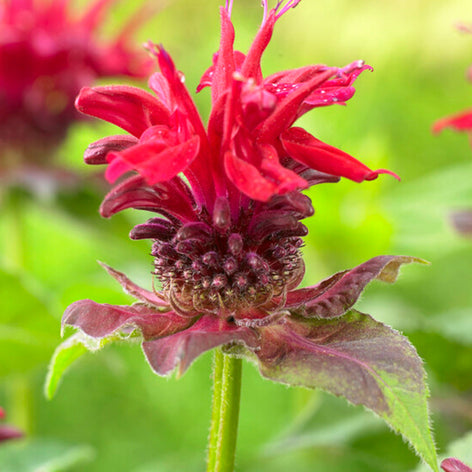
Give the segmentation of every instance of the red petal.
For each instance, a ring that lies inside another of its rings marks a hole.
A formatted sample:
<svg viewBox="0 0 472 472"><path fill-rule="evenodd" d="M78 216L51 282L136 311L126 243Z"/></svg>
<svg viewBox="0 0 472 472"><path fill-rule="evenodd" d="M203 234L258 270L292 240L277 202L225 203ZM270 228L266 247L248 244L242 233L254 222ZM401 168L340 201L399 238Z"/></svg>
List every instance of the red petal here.
<svg viewBox="0 0 472 472"><path fill-rule="evenodd" d="M242 160L235 156L231 151L226 152L224 161L226 173L236 187L242 192L254 200L264 201L268 201L271 197L277 193L277 189L276 185L264 178L256 167L249 163Z"/></svg>
<svg viewBox="0 0 472 472"><path fill-rule="evenodd" d="M246 78L254 78L257 84L258 83L262 82L261 63L262 54L267 47L272 36L274 27L276 20L276 12L272 9L269 13L266 20L265 20L252 43L241 68L241 74Z"/></svg>
<svg viewBox="0 0 472 472"><path fill-rule="evenodd" d="M441 119L435 122L432 129L434 133L438 133L444 129L448 127L453 129L457 131L472 131L472 109L468 109L460 113L450 116Z"/></svg>
<svg viewBox="0 0 472 472"><path fill-rule="evenodd" d="M107 164L106 156L109 152L113 151L117 152L122 151L138 143L138 141L134 136L124 135L116 135L112 136L106 137L90 144L87 148L84 154L84 160L86 164L97 165Z"/></svg>
<svg viewBox="0 0 472 472"><path fill-rule="evenodd" d="M152 369L159 375L167 375L177 367L179 375L185 372L194 360L203 353L218 346L231 343L243 344L253 348L257 346L257 334L249 328L235 326L216 316L204 316L191 327L181 332L165 338L142 343L144 352Z"/></svg>
<svg viewBox="0 0 472 472"><path fill-rule="evenodd" d="M214 68L212 75L211 89L212 95L212 103L215 104L219 97L227 90L231 87L233 77L233 73L235 69L233 46L235 33L234 28L229 17L228 11L224 8L220 6L221 30L221 34L220 45Z"/></svg>
<svg viewBox="0 0 472 472"><path fill-rule="evenodd" d="M74 303L67 308L62 319L62 325L69 325L81 329L85 334L97 338L103 338L125 328L133 327L139 329L146 340L154 339L159 337L168 336L184 329L192 323L192 319L182 317L171 311L164 313L147 305L137 304L130 306L119 306L104 304L99 304L91 300L81 300Z"/></svg>
<svg viewBox="0 0 472 472"><path fill-rule="evenodd" d="M297 127L292 127L281 134L281 140L284 147L290 157L316 170L330 174L348 178L356 182L361 182L365 180L373 180L380 174L387 173L399 179L397 175L390 171L382 169L373 171L359 161L348 154L319 140L301 128Z"/></svg>
<svg viewBox="0 0 472 472"><path fill-rule="evenodd" d="M124 209L132 208L146 210L167 215L170 214L175 216L183 222L194 221L196 218L193 207L193 202L190 198L186 186L178 177L166 182L159 183L153 186L148 185L142 176L135 175L113 188L105 198L100 208L100 214L107 218Z"/></svg>
<svg viewBox="0 0 472 472"><path fill-rule="evenodd" d="M168 82L165 78L161 73L155 73L151 75L148 83L149 87L169 110L173 109L173 99Z"/></svg>
<svg viewBox="0 0 472 472"><path fill-rule="evenodd" d="M284 98L277 106L275 110L263 124L261 128L258 136L261 142L272 142L280 136L283 131L293 124L297 117L300 108L307 97L331 77L335 74L337 70L333 68L326 68L322 73L316 74L309 80Z"/></svg>
<svg viewBox="0 0 472 472"><path fill-rule="evenodd" d="M161 142L157 143L147 142L143 144L139 144L120 153L110 153L108 158L111 162L105 174L107 180L113 182L125 172L133 169L143 176L150 185L169 180L185 170L197 156L199 149L199 145L200 141L197 135L186 141L176 146L167 147L164 150Z"/></svg>
<svg viewBox="0 0 472 472"><path fill-rule="evenodd" d="M169 112L165 106L150 94L138 88L129 86L105 86L90 88L86 87L82 89L76 101L76 108L83 113L102 119L118 126L139 138L144 131L150 126L169 123Z"/></svg>

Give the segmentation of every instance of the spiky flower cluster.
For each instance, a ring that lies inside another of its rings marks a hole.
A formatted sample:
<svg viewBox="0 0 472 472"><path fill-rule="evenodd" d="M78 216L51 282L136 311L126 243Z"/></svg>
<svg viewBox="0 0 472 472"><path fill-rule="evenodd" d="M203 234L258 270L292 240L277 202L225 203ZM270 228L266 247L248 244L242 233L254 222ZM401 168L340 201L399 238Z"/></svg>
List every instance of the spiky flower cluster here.
<svg viewBox="0 0 472 472"><path fill-rule="evenodd" d="M398 430L405 407L423 411L426 393L421 361L405 337L369 317L351 309L366 285L374 279L394 282L400 266L416 259L402 256L378 256L351 270L340 272L311 287L298 289L305 269L299 248L307 231L301 220L313 214L312 202L300 191L311 186L347 178L357 182L374 179L386 170L373 170L345 152L324 143L294 122L311 109L346 102L354 95L353 83L368 67L360 60L341 68L315 64L262 77L261 58L278 20L299 1L278 2L271 10L264 0L264 20L247 54L233 49L235 32L230 17L232 2L221 8L221 39L219 48L197 89L211 88L212 110L205 126L173 60L162 46L147 45L161 71L152 75L148 85L154 94L129 86L108 86L82 89L76 103L79 111L117 125L130 134L106 137L90 145L85 154L86 163L107 165L106 178L116 183L101 205L101 215L108 217L129 207L154 212L153 218L131 230L132 239L151 238L156 282L152 291L137 286L122 273L105 266L106 270L138 301L130 306L101 305L90 300L78 300L65 311L63 323L81 330L80 336L116 339L118 333L135 331L142 336L144 354L155 373L165 376L176 369L182 374L201 353L220 346L232 355L244 356L256 362L265 377L293 385L321 388L371 408Z"/></svg>

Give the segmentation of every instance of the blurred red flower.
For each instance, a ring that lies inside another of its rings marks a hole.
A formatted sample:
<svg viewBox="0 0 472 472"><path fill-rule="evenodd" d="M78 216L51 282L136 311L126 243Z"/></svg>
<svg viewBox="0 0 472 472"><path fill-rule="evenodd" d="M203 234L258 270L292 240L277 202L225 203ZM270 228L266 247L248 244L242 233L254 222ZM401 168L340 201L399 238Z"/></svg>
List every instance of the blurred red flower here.
<svg viewBox="0 0 472 472"><path fill-rule="evenodd" d="M145 55L138 54L130 45L130 36L144 19L142 10L111 40L98 40L97 35L114 0L97 0L83 13L72 12L68 7L70 2L60 0L7 0L0 5L0 144L2 151L0 158L0 180L7 179L6 175L24 165L47 166L55 149L62 141L69 127L73 122L84 118L74 109L74 100L81 87L89 85L98 78L116 76L143 77L149 73L151 64Z"/></svg>

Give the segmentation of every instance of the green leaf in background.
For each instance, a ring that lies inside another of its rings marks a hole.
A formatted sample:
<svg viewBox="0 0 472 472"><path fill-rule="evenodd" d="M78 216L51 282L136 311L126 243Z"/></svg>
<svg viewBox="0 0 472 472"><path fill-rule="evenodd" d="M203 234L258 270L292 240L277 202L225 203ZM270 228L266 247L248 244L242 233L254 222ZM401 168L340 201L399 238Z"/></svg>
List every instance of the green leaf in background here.
<svg viewBox="0 0 472 472"><path fill-rule="evenodd" d="M318 447L338 447L351 442L355 439L373 432L377 432L384 427L384 423L361 408L352 406L341 400L321 392L315 391L315 400L308 403L305 410L299 416L293 424L289 426L287 431L279 435L265 446L262 452L262 456L273 456L287 453L294 450ZM318 401L318 394L321 398Z"/></svg>
<svg viewBox="0 0 472 472"><path fill-rule="evenodd" d="M468 466L472 466L472 431L463 437L451 443L447 449L447 454L440 454L440 462L444 459L449 457L453 457L458 459L463 462ZM414 472L428 472L427 466L426 468L425 465L421 464L416 468Z"/></svg>
<svg viewBox="0 0 472 472"><path fill-rule="evenodd" d="M52 316L43 300L36 294L37 290L33 283L23 279L19 276L0 270L0 360L0 378L13 373L27 373L36 367L46 363L59 339L59 321Z"/></svg>
<svg viewBox="0 0 472 472"><path fill-rule="evenodd" d="M3 472L65 472L73 467L85 464L91 461L95 455L93 450L90 446L84 445L71 446L52 440L36 439L38 440L28 441L14 442L4 445L0 449L0 470Z"/></svg>

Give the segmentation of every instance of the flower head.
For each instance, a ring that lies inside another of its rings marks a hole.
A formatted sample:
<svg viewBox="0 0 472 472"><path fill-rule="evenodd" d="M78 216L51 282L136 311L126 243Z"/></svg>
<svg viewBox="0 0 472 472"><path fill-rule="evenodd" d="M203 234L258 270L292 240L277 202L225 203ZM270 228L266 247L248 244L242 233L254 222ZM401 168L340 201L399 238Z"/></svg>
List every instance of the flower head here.
<svg viewBox="0 0 472 472"><path fill-rule="evenodd" d="M266 3L263 23L247 54L233 50L234 29L230 20L231 2L221 9L222 32L220 46L209 69L204 73L199 88L211 87L212 111L206 128L173 62L162 46L149 45L161 68L148 82L155 95L127 86L84 88L76 101L78 110L120 126L131 135L110 136L90 145L85 154L87 164L108 164L106 175L111 182L121 178L102 203L101 214L106 217L128 208L148 210L158 215L131 230L131 239L151 239L155 278L160 290L149 291L135 285L123 273L104 267L138 302L131 306L117 306L80 300L67 308L62 323L79 329L88 336L101 339L139 333L143 339L143 350L153 370L160 375L185 371L198 355L219 345L234 355L245 356L256 362L264 376L285 383L323 388L356 404L364 404L389 420L395 429L400 427L395 412L397 399L408 393L408 403L425 395L421 362L410 343L400 334L351 308L367 284L375 279L393 282L401 265L416 259L402 256L378 256L353 269L337 273L313 287L297 289L305 270L300 248L307 229L300 221L314 213L311 202L299 189L345 177L355 181L372 180L385 170L373 171L344 152L322 142L293 123L310 109L347 101L354 94L353 82L367 67L360 60L340 69L320 65L279 72L263 79L260 62L277 20L298 2L288 0L269 10ZM385 392L386 377L402 387L393 397Z"/></svg>
<svg viewBox="0 0 472 472"><path fill-rule="evenodd" d="M3 442L8 440L22 437L22 433L18 430L10 426L6 425L2 425L1 427L0 425L0 444ZM5 413L3 409L3 408L0 407L0 419L3 419L5 417Z"/></svg>
<svg viewBox="0 0 472 472"><path fill-rule="evenodd" d="M115 76L143 77L148 73L150 64L146 57L135 53L129 45L129 38L135 28L143 21L139 16L134 17L115 38L107 41L97 41L97 32L114 0L96 0L82 15L72 14L68 8L69 3L62 0L5 0L0 7L0 143L2 150L0 161L0 177L8 171L26 163L41 167L63 138L71 123L82 118L74 108L74 100L81 87L89 85L97 78Z"/></svg>
<svg viewBox="0 0 472 472"><path fill-rule="evenodd" d="M214 56L212 66L204 73L197 90L211 87L212 110L206 130L183 82L183 76L175 67L171 58L162 46L148 45L161 70L153 75L148 83L154 95L135 88L119 86L99 87L83 90L77 100L77 108L85 113L115 123L134 137L112 137L96 143L87 151L86 160L90 163L109 163L106 176L112 182L130 169L139 172L150 185L168 180L182 172L187 177L199 204L203 202L211 208L218 197L228 197L231 207L241 204L241 197L248 206L249 200L268 201L272 197L308 187L320 179L330 180L345 177L357 182L374 179L385 170L373 171L346 153L319 140L300 127L293 126L298 118L313 108L346 103L354 94L353 81L368 67L360 60L341 68L317 65L279 72L264 78L261 71L261 57L271 38L275 24L282 14L299 2L279 2L276 8L269 10L265 1L266 13L262 25L247 54L233 50L234 29L230 19L231 4L221 9L221 38L219 50Z"/></svg>

